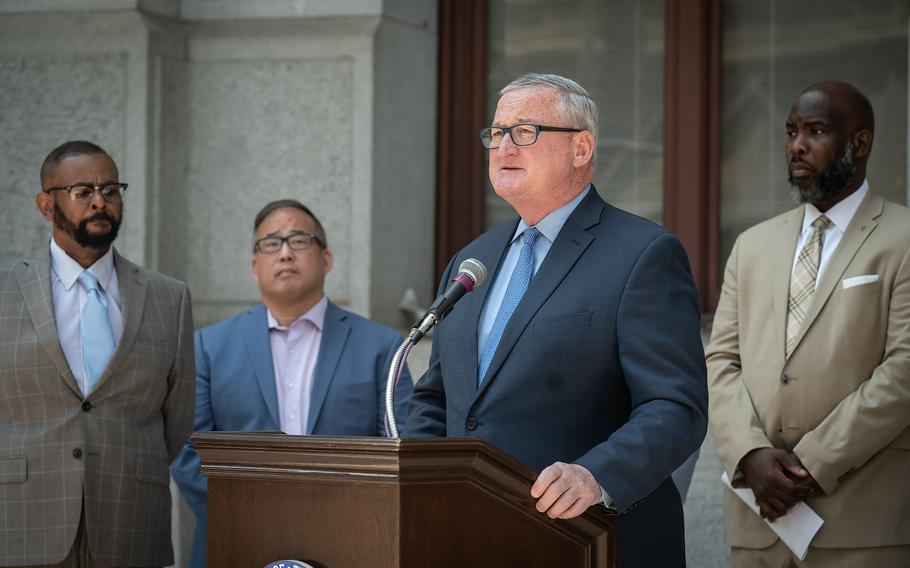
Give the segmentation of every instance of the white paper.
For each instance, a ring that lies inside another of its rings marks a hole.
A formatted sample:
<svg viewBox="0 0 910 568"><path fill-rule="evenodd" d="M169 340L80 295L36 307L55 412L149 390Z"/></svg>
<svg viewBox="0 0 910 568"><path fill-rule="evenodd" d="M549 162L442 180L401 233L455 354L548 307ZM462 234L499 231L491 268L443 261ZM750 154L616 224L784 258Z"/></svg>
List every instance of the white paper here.
<svg viewBox="0 0 910 568"><path fill-rule="evenodd" d="M876 274L869 275L865 275L848 278L843 280L842 283L843 289L848 289L860 285L877 282L880 278L880 276Z"/></svg>
<svg viewBox="0 0 910 568"><path fill-rule="evenodd" d="M770 522L766 519L762 519L801 561L805 559L810 543L824 523L823 519L804 502L799 502L788 511L786 515ZM721 479L725 486L729 489L757 514L761 514L753 492L750 488L734 488L731 483L726 472L724 472Z"/></svg>

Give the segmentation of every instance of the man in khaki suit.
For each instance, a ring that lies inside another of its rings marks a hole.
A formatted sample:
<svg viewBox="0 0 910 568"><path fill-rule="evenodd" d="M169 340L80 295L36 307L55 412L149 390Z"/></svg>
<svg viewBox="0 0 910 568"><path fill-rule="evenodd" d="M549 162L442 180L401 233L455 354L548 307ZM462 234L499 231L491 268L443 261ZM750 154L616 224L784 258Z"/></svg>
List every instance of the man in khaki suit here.
<svg viewBox="0 0 910 568"><path fill-rule="evenodd" d="M910 210L882 199L868 187L866 167L873 143L874 117L868 99L852 85L829 81L811 86L795 100L787 120L786 155L794 193L804 205L749 229L738 238L729 259L708 353L710 421L718 453L729 478L753 490L762 515L773 522L803 500L825 520L813 541L804 562L798 560L761 519L728 491L725 496L725 528L734 566L910 566L910 306Z"/></svg>
<svg viewBox="0 0 910 568"><path fill-rule="evenodd" d="M0 566L133 567L165 566L173 562L170 521L169 463L184 445L192 429L194 402L192 323L189 292L183 283L135 266L111 248L121 222L125 184L120 182L116 165L102 149L88 142L67 142L51 152L41 168L42 191L36 198L38 209L53 225L52 239L34 259L24 259L0 270Z"/></svg>

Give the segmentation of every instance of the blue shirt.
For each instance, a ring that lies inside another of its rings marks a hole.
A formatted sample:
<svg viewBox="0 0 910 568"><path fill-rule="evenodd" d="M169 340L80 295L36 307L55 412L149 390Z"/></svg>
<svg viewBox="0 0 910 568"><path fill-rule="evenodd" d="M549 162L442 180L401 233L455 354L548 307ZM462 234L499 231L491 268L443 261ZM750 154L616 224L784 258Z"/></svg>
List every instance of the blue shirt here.
<svg viewBox="0 0 910 568"><path fill-rule="evenodd" d="M520 220L500 269L491 283L491 287L481 313L478 325L478 354L482 352L484 346L489 336L503 300L509 281L518 261L524 237L524 232L528 227L524 220ZM591 189L590 183L580 194L564 205L546 215L535 226L541 233L534 246L535 258L534 275L538 270L565 222Z"/></svg>
<svg viewBox="0 0 910 568"><path fill-rule="evenodd" d="M491 289L482 310L478 326L478 355L481 351L489 336L504 297L509 281L517 263L524 237L524 231L529 227L524 220L520 219L500 269L491 285ZM591 189L590 183L578 196L541 219L535 227L541 233L534 246L535 256L534 275L537 272L566 221L579 204L587 195ZM604 488L600 486L602 502L605 506L612 506L613 500Z"/></svg>

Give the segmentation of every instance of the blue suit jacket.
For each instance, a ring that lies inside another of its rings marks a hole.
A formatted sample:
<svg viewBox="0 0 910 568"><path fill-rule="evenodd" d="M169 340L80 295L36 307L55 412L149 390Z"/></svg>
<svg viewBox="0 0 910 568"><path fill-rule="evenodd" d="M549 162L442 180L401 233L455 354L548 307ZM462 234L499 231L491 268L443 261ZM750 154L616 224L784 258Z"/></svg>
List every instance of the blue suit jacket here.
<svg viewBox="0 0 910 568"><path fill-rule="evenodd" d="M260 305L195 333L196 383L196 405L194 431L231 431L280 430L277 396L265 305ZM385 436L384 403L386 379L392 356L402 340L395 331L346 311L328 302L311 394L307 433L320 435ZM187 444L171 465L172 475L197 519L191 563L192 568L204 568L206 555L207 511L207 481L200 473L200 461L191 442ZM412 391L412 380L406 368L396 389L396 415L403 424L405 418L406 402Z"/></svg>
<svg viewBox="0 0 910 568"><path fill-rule="evenodd" d="M466 296L435 331L429 371L415 385L404 436L471 436L483 438L538 470L558 461L578 463L590 470L621 512L618 518L620 566L676 566L685 564L681 501L669 475L699 447L706 433L707 387L698 302L685 251L677 239L655 224L612 207L592 190L567 220L506 327L481 387L477 388L477 327L489 284ZM480 236L454 257L442 281L448 283L463 260L473 256L497 272L517 225L517 219Z"/></svg>

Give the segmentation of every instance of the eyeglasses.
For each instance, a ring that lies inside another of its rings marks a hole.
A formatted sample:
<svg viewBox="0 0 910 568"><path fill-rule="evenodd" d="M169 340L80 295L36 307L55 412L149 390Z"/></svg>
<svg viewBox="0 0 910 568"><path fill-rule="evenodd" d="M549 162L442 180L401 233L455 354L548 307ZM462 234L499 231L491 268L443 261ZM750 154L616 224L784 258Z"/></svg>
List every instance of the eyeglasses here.
<svg viewBox="0 0 910 568"><path fill-rule="evenodd" d="M254 243L254 251L258 251L264 254L273 254L278 252L282 247L286 241L290 249L295 250L305 250L310 248L315 241L320 247L325 248L325 244L317 235L304 232L296 232L284 237L272 236L259 239Z"/></svg>
<svg viewBox="0 0 910 568"><path fill-rule="evenodd" d="M90 203L93 198L96 191L99 191L104 201L108 203L119 203L122 199L123 193L129 185L125 183L110 183L103 186L99 186L87 184L77 184L66 186L51 187L44 191L48 193L59 190L68 192L70 198L74 202L84 205Z"/></svg>
<svg viewBox="0 0 910 568"><path fill-rule="evenodd" d="M480 138L483 145L486 149L495 149L500 146L506 134L510 136L513 144L517 146L528 146L534 144L537 140L540 132L582 132L583 129L546 126L533 124L517 124L510 127L488 127L480 130Z"/></svg>

